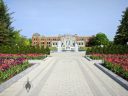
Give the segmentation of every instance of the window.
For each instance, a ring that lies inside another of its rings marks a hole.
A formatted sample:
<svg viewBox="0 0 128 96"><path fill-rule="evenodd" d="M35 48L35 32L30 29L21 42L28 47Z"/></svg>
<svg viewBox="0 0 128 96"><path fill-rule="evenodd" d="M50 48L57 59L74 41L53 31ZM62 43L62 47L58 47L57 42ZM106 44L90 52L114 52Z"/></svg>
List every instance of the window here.
<svg viewBox="0 0 128 96"><path fill-rule="evenodd" d="M41 42L41 44L44 44L44 42Z"/></svg>

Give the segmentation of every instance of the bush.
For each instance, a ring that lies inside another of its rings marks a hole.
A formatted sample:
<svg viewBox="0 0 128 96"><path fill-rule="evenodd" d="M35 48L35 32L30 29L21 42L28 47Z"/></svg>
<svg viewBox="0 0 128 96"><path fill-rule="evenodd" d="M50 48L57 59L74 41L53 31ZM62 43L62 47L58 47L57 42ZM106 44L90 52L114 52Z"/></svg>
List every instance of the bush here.
<svg viewBox="0 0 128 96"><path fill-rule="evenodd" d="M42 47L36 46L24 46L16 45L18 46L14 45L16 46L0 46L0 53L4 53L17 54L22 54L35 53L49 54L50 54L50 50L49 47L44 48L42 45Z"/></svg>
<svg viewBox="0 0 128 96"><path fill-rule="evenodd" d="M128 52L128 45L108 45L106 46L102 46L104 47L99 46L95 46L91 48L88 48L86 53L89 54L98 54L96 53L105 54L127 54Z"/></svg>
<svg viewBox="0 0 128 96"><path fill-rule="evenodd" d="M123 68L119 65L115 64L113 67L113 72L115 72L117 74L122 74L124 72Z"/></svg>
<svg viewBox="0 0 128 96"><path fill-rule="evenodd" d="M123 74L124 78L128 80L128 71L125 71Z"/></svg>

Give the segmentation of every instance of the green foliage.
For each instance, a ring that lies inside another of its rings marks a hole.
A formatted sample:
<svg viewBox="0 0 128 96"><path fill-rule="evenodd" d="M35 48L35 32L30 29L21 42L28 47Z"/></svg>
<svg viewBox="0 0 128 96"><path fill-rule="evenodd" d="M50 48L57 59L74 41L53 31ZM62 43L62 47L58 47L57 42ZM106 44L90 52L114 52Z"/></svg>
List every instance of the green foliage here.
<svg viewBox="0 0 128 96"><path fill-rule="evenodd" d="M49 49L52 51L57 51L57 48L55 47L50 47Z"/></svg>
<svg viewBox="0 0 128 96"><path fill-rule="evenodd" d="M123 67L119 66L121 65L114 64L106 61L103 63L103 67L104 66L115 73L121 76L127 80L128 80L128 71L124 70Z"/></svg>
<svg viewBox="0 0 128 96"><path fill-rule="evenodd" d="M128 80L128 71L124 70L122 66L117 64L114 64L110 62L106 61L103 62L105 63L101 64L108 69L121 76L127 80ZM96 60L102 59L102 57L98 56L90 56L91 59Z"/></svg>
<svg viewBox="0 0 128 96"><path fill-rule="evenodd" d="M19 73L29 67L31 65L27 62L22 63L24 64L16 65L5 71L0 71L0 83L6 80Z"/></svg>
<svg viewBox="0 0 128 96"><path fill-rule="evenodd" d="M90 56L91 59L96 60L102 59L102 57L98 56Z"/></svg>
<svg viewBox="0 0 128 96"><path fill-rule="evenodd" d="M48 46L45 48L45 54L50 54L50 50Z"/></svg>
<svg viewBox="0 0 128 96"><path fill-rule="evenodd" d="M32 39L31 38L27 39L29 40L29 44L32 45Z"/></svg>
<svg viewBox="0 0 128 96"><path fill-rule="evenodd" d="M128 53L128 45L107 45L102 47L100 46L95 46L91 48L88 48L86 52L88 54L94 54L92 53L98 54L96 53L105 54L124 54Z"/></svg>
<svg viewBox="0 0 128 96"><path fill-rule="evenodd" d="M36 46L28 46L18 45L14 45L12 46L0 46L0 53L4 53L17 54L26 54L33 53L37 53L41 54L39 53L46 54L50 54L50 51L48 47L46 48L45 49L42 45L42 47Z"/></svg>
<svg viewBox="0 0 128 96"><path fill-rule="evenodd" d="M85 51L86 49L86 47L81 47L80 46L79 51Z"/></svg>
<svg viewBox="0 0 128 96"><path fill-rule="evenodd" d="M32 40L30 40L25 37L20 35L20 31L18 30L13 30L15 29L11 26L12 22L11 18L12 19L11 17L12 13L9 13L8 10L9 10L5 4L4 4L3 0L0 0L0 46L5 45L10 45L8 46L13 45L21 45L19 46L23 45L21 46L26 46L30 45L31 41Z"/></svg>
<svg viewBox="0 0 128 96"><path fill-rule="evenodd" d="M14 35L13 32L14 28L12 27L11 26L12 21L10 20L13 19L9 16L13 13L8 13L8 9L6 5L4 4L3 0L0 0L0 45L11 45L14 40L12 39L14 39L13 36Z"/></svg>
<svg viewBox="0 0 128 96"><path fill-rule="evenodd" d="M123 73L124 78L128 80L128 71L126 71L124 72Z"/></svg>
<svg viewBox="0 0 128 96"><path fill-rule="evenodd" d="M104 64L104 66L110 70L113 70L114 66L111 62L109 62L105 61Z"/></svg>
<svg viewBox="0 0 128 96"><path fill-rule="evenodd" d="M88 45L90 46L103 45L108 45L109 44L109 40L105 34L100 32L101 33L96 34L96 36L91 39Z"/></svg>
<svg viewBox="0 0 128 96"><path fill-rule="evenodd" d="M99 33L97 34L96 35L95 40L95 44L98 45L107 45L109 41L107 37L104 33Z"/></svg>
<svg viewBox="0 0 128 96"><path fill-rule="evenodd" d="M114 39L114 43L117 44L126 45L128 41L128 8L125 8L127 9L123 12L122 19L120 22L120 26L119 24L116 35Z"/></svg>
<svg viewBox="0 0 128 96"><path fill-rule="evenodd" d="M116 64L115 64L113 68L113 72L115 72L117 74L122 74L124 70L123 69L120 65Z"/></svg>

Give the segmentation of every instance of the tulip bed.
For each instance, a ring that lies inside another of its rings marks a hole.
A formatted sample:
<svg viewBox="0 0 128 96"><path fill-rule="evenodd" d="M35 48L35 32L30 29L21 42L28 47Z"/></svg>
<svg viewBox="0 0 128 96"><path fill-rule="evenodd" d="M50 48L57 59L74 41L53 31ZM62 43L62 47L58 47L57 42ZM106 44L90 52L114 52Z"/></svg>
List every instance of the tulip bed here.
<svg viewBox="0 0 128 96"><path fill-rule="evenodd" d="M103 66L104 66L115 73L119 75L128 81L128 54L91 54L90 58L93 59L103 59L104 61Z"/></svg>
<svg viewBox="0 0 128 96"><path fill-rule="evenodd" d="M0 54L0 83L1 83L11 78L15 75L19 73L32 65L33 64L29 64L28 62L28 59L42 59L46 57L46 55L40 54Z"/></svg>
<svg viewBox="0 0 128 96"><path fill-rule="evenodd" d="M20 58L33 59L42 59L46 57L46 55L42 54L0 54L0 58L6 58L11 59L9 58L13 59L12 58L14 59L16 58Z"/></svg>

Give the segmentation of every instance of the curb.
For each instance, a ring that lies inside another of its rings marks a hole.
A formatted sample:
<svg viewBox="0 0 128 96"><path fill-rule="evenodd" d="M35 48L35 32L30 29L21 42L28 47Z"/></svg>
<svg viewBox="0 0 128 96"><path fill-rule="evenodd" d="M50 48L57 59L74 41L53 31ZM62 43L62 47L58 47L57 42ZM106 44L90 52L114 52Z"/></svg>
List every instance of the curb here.
<svg viewBox="0 0 128 96"><path fill-rule="evenodd" d="M92 59L87 56L84 57L89 61L92 61Z"/></svg>
<svg viewBox="0 0 128 96"><path fill-rule="evenodd" d="M10 79L1 84L0 85L0 93L9 87L17 81L23 77L28 73L32 71L32 69L33 69L40 65L40 63L37 63L35 64L23 71L16 75Z"/></svg>
<svg viewBox="0 0 128 96"><path fill-rule="evenodd" d="M98 63L93 64L97 67L110 77L118 83L127 90L128 90L128 82L122 78L111 71L104 67L100 64Z"/></svg>

